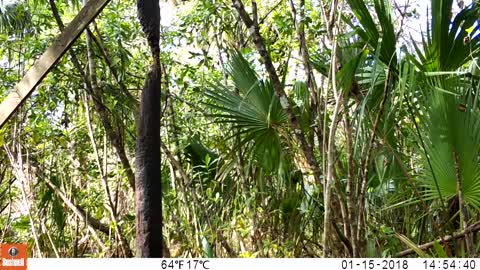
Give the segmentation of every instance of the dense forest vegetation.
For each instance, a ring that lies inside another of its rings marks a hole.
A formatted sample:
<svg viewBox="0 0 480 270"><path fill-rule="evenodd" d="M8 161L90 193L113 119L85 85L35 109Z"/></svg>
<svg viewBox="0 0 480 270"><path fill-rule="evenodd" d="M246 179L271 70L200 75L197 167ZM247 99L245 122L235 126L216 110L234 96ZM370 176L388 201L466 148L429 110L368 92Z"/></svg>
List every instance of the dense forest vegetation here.
<svg viewBox="0 0 480 270"><path fill-rule="evenodd" d="M113 0L107 5L0 131L0 242L27 242L32 257L110 257L153 256L161 249L164 257L477 257L480 253L477 232L480 228L480 120L479 87L480 3L457 0L178 0L160 1L160 37L155 26L133 0ZM29 69L88 1L72 0L13 0L0 2L0 102L4 101ZM162 154L157 165L151 155Z"/></svg>

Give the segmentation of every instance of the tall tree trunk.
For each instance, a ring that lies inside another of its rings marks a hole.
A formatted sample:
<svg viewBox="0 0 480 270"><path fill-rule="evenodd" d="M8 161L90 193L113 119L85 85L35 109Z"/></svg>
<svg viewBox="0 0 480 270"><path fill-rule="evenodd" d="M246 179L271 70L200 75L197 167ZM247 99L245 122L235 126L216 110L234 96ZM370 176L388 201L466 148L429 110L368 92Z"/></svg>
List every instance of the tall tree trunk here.
<svg viewBox="0 0 480 270"><path fill-rule="evenodd" d="M136 169L135 185L136 187L136 224L137 230L136 235L137 253L137 257L162 257L162 194L160 174L160 95L161 75L159 55L160 53L159 41L160 33L160 15L159 0L138 0L137 4L138 10L138 15L142 28L145 33L153 55L153 63L148 74L141 97L139 120L137 128Z"/></svg>

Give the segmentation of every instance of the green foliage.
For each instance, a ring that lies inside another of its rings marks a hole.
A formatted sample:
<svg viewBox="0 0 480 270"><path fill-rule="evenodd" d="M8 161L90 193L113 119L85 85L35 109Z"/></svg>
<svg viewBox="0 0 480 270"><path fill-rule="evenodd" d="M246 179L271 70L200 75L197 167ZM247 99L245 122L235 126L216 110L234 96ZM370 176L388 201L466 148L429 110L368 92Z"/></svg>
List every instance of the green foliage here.
<svg viewBox="0 0 480 270"><path fill-rule="evenodd" d="M478 25L475 25L478 14L478 9L473 5L463 9L458 13L452 21L452 8L453 0L438 1L432 0L431 5L431 27L428 28L427 39L423 39L423 53L415 43L417 60L416 61L418 67L424 71L449 71L458 69L468 61L476 57L479 52L479 37Z"/></svg>
<svg viewBox="0 0 480 270"><path fill-rule="evenodd" d="M275 95L271 83L267 81L259 80L254 71L240 53L235 53L229 65L229 74L234 78L235 86L242 95L239 95L218 83L212 83L205 93L213 102L208 104L211 108L221 111L210 115L217 118L216 123L233 123L233 128L237 130L232 136L243 135L240 143L235 147L242 147L250 142L252 151L254 156L266 170L271 171L278 170L281 163L282 155L282 148L281 137L284 136L285 123L287 122L287 117L281 106L280 101Z"/></svg>
<svg viewBox="0 0 480 270"><path fill-rule="evenodd" d="M443 247L439 244L439 242L435 240L433 245L436 253L436 258L448 258L448 256L445 251Z"/></svg>
<svg viewBox="0 0 480 270"><path fill-rule="evenodd" d="M397 62L396 49L396 40L397 38L394 31L394 26L392 18L392 8L389 1L379 0L374 0L374 6L381 28L381 32L377 27L372 16L365 3L365 1L359 0L347 0L348 3L352 9L353 12L361 24L363 28L357 27L356 32L364 43L370 46L371 50L380 50L379 55L379 59L386 65L394 68Z"/></svg>
<svg viewBox="0 0 480 270"><path fill-rule="evenodd" d="M5 4L0 5L0 33L17 34L24 31L28 31L32 26L30 18L31 14L30 14L28 5L24 3L20 2L21 3Z"/></svg>
<svg viewBox="0 0 480 270"><path fill-rule="evenodd" d="M443 197L447 199L451 198L457 195L457 179L460 178L462 182L463 192L466 203L472 206L480 207L480 202L478 199L480 195L480 169L478 165L478 160L480 140L480 116L478 110L472 108L473 103L471 99L465 104L465 99L469 99L463 93L458 96L454 96L444 93L434 92L429 101L430 107L426 121L427 136L427 153L432 165L432 170L427 170L425 182L427 186L426 195L429 199ZM437 180L439 190L436 189L435 182Z"/></svg>
<svg viewBox="0 0 480 270"><path fill-rule="evenodd" d="M479 7L476 3L456 12L454 0L431 1L428 21L412 6L397 6L386 0L348 0L343 8L338 7L333 25L337 34L333 40L327 34L331 2L292 1L256 0L260 32L301 129L295 131L264 69L264 62L250 33L228 1L198 0L194 1L162 1L161 58L162 67L161 106L161 140L172 156L163 153L160 167L163 192L164 238L173 257L318 257L323 255L324 186L313 181L312 173L294 133L302 132L319 165L320 179L326 179L328 128L337 124L334 141L334 219L341 230L364 209L365 239L359 239L360 255L370 257L390 257L407 248L415 249L415 256L448 257L462 255L446 245L435 242L430 250L421 250L418 246L459 230L457 210L445 214L443 201L457 201L457 179L461 179L469 216L476 217L480 206L480 170L478 164L480 141L478 86ZM107 126L86 90L83 74L88 71L85 39L82 35L0 133L0 179L0 235L3 241L29 241L33 257L37 257L37 242L43 257L122 257L118 236L120 232L134 250L135 226L134 193L129 187L125 167L107 133ZM136 120L138 101L150 60L150 53L140 28L132 1L118 0L110 3L89 28L98 40L93 47L101 103L113 130L117 131L131 167L135 162ZM50 4L54 1L64 24L71 21L83 4L77 0L46 1L33 0L0 7L0 101L5 97L59 32ZM75 204L111 231L93 233L66 202ZM337 123L331 122L336 99L333 95L332 68L334 68L336 91L343 94ZM412 23L424 32L417 43L407 31ZM334 233L335 255L350 256ZM365 179L365 207L357 196ZM299 44L300 26L304 26L305 47ZM243 1L250 17L253 13L251 1ZM305 60L313 70L313 76L308 78ZM70 52L79 60L80 70L74 65ZM348 202L352 197L354 207L348 210ZM47 180L61 191L50 189ZM334 48L338 62L332 64ZM311 59L303 59L305 48ZM353 211L353 215L343 216L345 211ZM352 242L356 238L343 231ZM29 205L24 205L23 190ZM111 218L112 210L118 219Z"/></svg>

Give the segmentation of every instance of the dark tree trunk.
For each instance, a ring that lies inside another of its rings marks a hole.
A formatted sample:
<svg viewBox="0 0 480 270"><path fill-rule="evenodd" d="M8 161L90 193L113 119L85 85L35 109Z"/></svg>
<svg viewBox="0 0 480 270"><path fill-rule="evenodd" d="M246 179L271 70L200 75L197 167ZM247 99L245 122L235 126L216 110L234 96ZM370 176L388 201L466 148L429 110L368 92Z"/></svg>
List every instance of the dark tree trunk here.
<svg viewBox="0 0 480 270"><path fill-rule="evenodd" d="M153 55L153 63L148 74L141 97L140 111L137 129L136 170L135 184L136 188L136 233L137 257L162 257L162 194L160 174L160 93L161 77L159 55L159 30L160 15L159 0L138 0L138 15L142 28L145 33Z"/></svg>

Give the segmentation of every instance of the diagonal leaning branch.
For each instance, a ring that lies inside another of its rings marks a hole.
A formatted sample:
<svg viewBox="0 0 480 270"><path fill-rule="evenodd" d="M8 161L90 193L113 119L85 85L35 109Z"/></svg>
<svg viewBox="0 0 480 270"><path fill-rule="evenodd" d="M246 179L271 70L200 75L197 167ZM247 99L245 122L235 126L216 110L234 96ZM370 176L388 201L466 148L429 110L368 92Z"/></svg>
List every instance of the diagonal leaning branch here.
<svg viewBox="0 0 480 270"><path fill-rule="evenodd" d="M119 131L115 126L109 115L107 108L102 102L102 94L99 90L95 91L89 77L85 72L78 59L77 56L73 50L69 50L71 60L74 66L80 74L84 81L87 94L91 96L97 113L104 127L106 133L110 141L115 149L123 167L132 191L135 192L135 179L134 174L125 150L123 140ZM63 33L65 26L61 18L54 0L48 0L54 17L60 29ZM102 51L100 41L87 29L87 33L92 36L100 51ZM120 88L126 88L121 84L119 84ZM112 69L112 73L116 73Z"/></svg>
<svg viewBox="0 0 480 270"><path fill-rule="evenodd" d="M279 99L283 108L287 113L291 127L293 130L296 138L300 145L304 155L314 176L317 183L321 184L319 167L313 151L313 146L309 145L301 128L297 118L294 113L292 107L293 107L285 92L283 85L280 80L273 64L262 37L260 33L256 9L256 3L252 0L253 10L253 21L246 11L244 6L241 0L232 0L233 5L238 12L242 20L248 29L258 52L264 63L265 67L273 86L276 95Z"/></svg>
<svg viewBox="0 0 480 270"><path fill-rule="evenodd" d="M77 15L67 27L60 34L52 44L30 69L28 71L21 81L16 85L13 92L9 94L6 98L0 105L0 129L13 114L30 95L43 79L52 69L55 65L89 24L103 9L111 0L98 0L89 2Z"/></svg>

